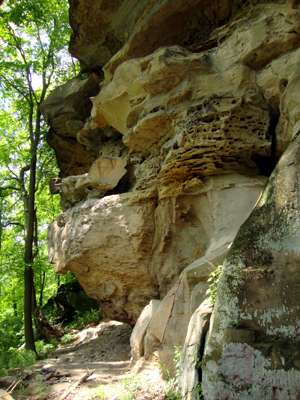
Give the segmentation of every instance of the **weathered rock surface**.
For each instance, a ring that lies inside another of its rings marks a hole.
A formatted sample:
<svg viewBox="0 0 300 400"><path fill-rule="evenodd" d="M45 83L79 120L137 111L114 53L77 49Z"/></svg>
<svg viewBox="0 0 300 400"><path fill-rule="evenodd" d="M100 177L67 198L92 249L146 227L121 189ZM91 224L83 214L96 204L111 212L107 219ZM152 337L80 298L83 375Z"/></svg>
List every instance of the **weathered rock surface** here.
<svg viewBox="0 0 300 400"><path fill-rule="evenodd" d="M145 348L144 341L147 329L151 321L154 314L157 310L160 304L160 300L151 300L149 304L144 308L135 324L133 331L130 338L131 353L133 362L137 361L137 360L145 355Z"/></svg>
<svg viewBox="0 0 300 400"><path fill-rule="evenodd" d="M121 179L127 172L125 168L127 162L125 159L114 157L107 158L102 157L94 161L87 173L81 175L69 176L62 179L59 189L63 200L64 206L66 207L74 205L79 202L86 199L91 198L103 197L106 192L115 188Z"/></svg>
<svg viewBox="0 0 300 400"><path fill-rule="evenodd" d="M122 46L125 43L132 31L138 18L143 12L148 1L146 0L101 0L97 1L89 0L70 0L71 13L70 14L70 22L73 32L70 43L70 50L71 54L80 60L82 66L87 70L100 69Z"/></svg>
<svg viewBox="0 0 300 400"><path fill-rule="evenodd" d="M70 50L80 61L83 71L79 77L53 92L44 106L44 113L52 126L50 142L55 149L60 166L66 207L72 207L60 216L50 229L50 255L59 272L73 271L89 295L101 301L107 316L137 324L132 339L133 358L147 357L157 350L162 362L171 367L174 345L185 346L185 359L182 384L184 399L196 399L195 388L203 375L205 400L237 399L296 399L299 394L299 353L297 349L300 311L298 293L298 166L300 26L300 2L295 0L242 1L238 0L120 0L108 1L72 0L70 18L73 31ZM192 357L199 351L202 355L204 335L201 305L207 296L209 274L226 258L225 266L218 292L218 301L213 314L202 374ZM270 175L268 186L252 214L252 209ZM99 162L112 159L118 162L99 169ZM281 160L276 170L271 174L280 156ZM228 248L235 241L228 256Z"/></svg>
<svg viewBox="0 0 300 400"><path fill-rule="evenodd" d="M110 64L110 69L114 70L115 66L129 58L140 57L150 53L159 47L180 44L191 45L196 41L205 41L213 29L228 20L242 2L238 0L179 0L175 3L171 0L113 0L100 0L96 2L89 0L81 0L77 1L71 0L70 4L71 8L70 21L73 32L70 45L70 52L80 60L85 69L94 69L103 65L125 44L120 53Z"/></svg>
<svg viewBox="0 0 300 400"><path fill-rule="evenodd" d="M203 280L205 284L200 291L203 298L207 287L206 280L212 270L211 263L224 254L241 224L251 211L263 187L265 179L249 178L238 175L230 175L223 177L209 178L202 192L183 196L177 199L163 199L162 203L156 207L155 198L142 198L137 192L106 197L81 203L63 213L51 227L49 236L51 261L56 263L57 272L72 271L90 296L102 301L102 307L107 315L127 321L135 321L144 305L152 298L162 296L172 287L181 271L194 260L205 255L211 260L206 269L203 264L207 265L206 259L201 261L198 276L194 264L189 268L183 277L177 292L179 311L175 305L172 319L169 313L163 313L169 337L166 341L172 351L172 342L184 341L188 320L194 309L190 310L190 296L196 281ZM187 298L186 321L182 323L181 334L177 331L176 338L172 337L173 326L177 324L182 307L182 296ZM197 308L197 299L192 307ZM161 330L163 325L159 323Z"/></svg>
<svg viewBox="0 0 300 400"><path fill-rule="evenodd" d="M144 351L146 357L150 355L155 351L159 352L160 358L164 365L173 370L174 347L183 347L190 319L194 312L207 296L208 284L207 280L216 267L222 263L230 245L240 226L250 213L264 185L264 179L259 180L235 175L224 177L210 178L202 195L184 197L186 203L180 203L179 210L185 211L177 223L178 233L171 231L167 236L171 246L161 240L152 259L152 265L161 267L156 273L162 295L166 278L172 273L176 277L169 281L175 283L160 303L157 310L152 316L145 338ZM186 267L177 280L175 266L186 265L184 256L189 254L193 256L189 257L196 260ZM165 215L163 219L160 215L159 221L167 222L169 217ZM160 225L156 235L162 238ZM196 220L202 229L195 230ZM191 245L195 243L193 252ZM167 252L163 249L167 244Z"/></svg>
<svg viewBox="0 0 300 400"><path fill-rule="evenodd" d="M209 55L195 54L179 47L159 49L148 57L128 61L120 65L116 70L112 80L105 84L100 93L93 99L92 121L102 127L108 124L123 134L123 141L130 151L145 154L155 162L158 173L148 184L157 185L160 196L174 196L201 184L201 178L211 175L224 174L236 171L254 174L259 171L259 161L271 156L270 116L267 104L255 82L255 76L249 68L241 65L221 73ZM135 183L138 190L145 179L142 173Z"/></svg>
<svg viewBox="0 0 300 400"><path fill-rule="evenodd" d="M180 378L180 382L182 398L188 400L197 399L202 392L201 385L202 376L199 376L199 371L201 371L201 362L205 346L206 336L209 327L209 323L213 307L209 300L207 300L202 302L198 308L195 311L190 319L187 333L184 345L182 351L182 374Z"/></svg>
<svg viewBox="0 0 300 400"><path fill-rule="evenodd" d="M76 78L57 88L50 94L42 106L42 110L45 117L51 126L47 139L49 144L54 148L61 173L62 176L75 175L85 173L97 156L97 153L94 148L93 151L89 151L85 146L76 140L77 133L83 128L85 120L89 116L92 104L89 98L98 93L100 78L95 74L91 74L86 78Z"/></svg>
<svg viewBox="0 0 300 400"><path fill-rule="evenodd" d="M51 261L56 263L56 271L60 273L68 271L74 272L80 283L90 297L100 300L104 312L106 316L124 321L134 322L145 304L151 299L159 295L154 281L149 272L154 226L153 220L154 204L153 199L143 199L125 194L123 195L112 195L99 200L89 200L64 212L50 228L49 235Z"/></svg>
<svg viewBox="0 0 300 400"><path fill-rule="evenodd" d="M162 295L166 294L178 278L183 269L196 260L204 256L210 257L218 249L227 248L235 236L239 227L250 213L265 184L265 178L251 178L236 174L207 178L202 189L193 193L161 200L155 210L155 231L153 245L153 252L151 260L151 269L155 275ZM206 271L208 276L210 272Z"/></svg>
<svg viewBox="0 0 300 400"><path fill-rule="evenodd" d="M241 227L223 267L224 271L218 289L218 297L204 362L203 388L206 398L211 400L256 398L286 400L298 398L300 394L299 347L300 326L299 321L300 304L299 279L300 275L299 262L300 219L299 214L300 195L299 188L300 154L300 140L298 134L280 160L258 204L245 224Z"/></svg>

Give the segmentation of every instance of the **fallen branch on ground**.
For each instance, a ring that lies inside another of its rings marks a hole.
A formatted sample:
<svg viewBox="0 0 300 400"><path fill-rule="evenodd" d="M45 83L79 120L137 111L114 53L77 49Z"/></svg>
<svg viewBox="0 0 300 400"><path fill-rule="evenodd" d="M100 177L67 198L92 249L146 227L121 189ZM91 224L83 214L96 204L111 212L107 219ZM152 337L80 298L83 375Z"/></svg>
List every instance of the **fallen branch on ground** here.
<svg viewBox="0 0 300 400"><path fill-rule="evenodd" d="M21 378L15 381L8 387L7 392L10 394L14 391L19 384L24 380L24 376L23 378Z"/></svg>
<svg viewBox="0 0 300 400"><path fill-rule="evenodd" d="M94 370L92 371L88 371L75 383L70 386L70 388L66 389L68 390L64 392L60 399L61 400L66 400L69 395L78 387L88 379L94 372Z"/></svg>

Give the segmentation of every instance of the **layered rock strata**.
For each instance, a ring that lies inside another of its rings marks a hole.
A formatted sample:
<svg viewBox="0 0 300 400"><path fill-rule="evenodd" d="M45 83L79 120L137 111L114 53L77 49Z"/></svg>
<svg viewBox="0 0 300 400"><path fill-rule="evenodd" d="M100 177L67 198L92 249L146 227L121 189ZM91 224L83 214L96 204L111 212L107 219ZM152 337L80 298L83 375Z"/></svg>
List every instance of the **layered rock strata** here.
<svg viewBox="0 0 300 400"><path fill-rule="evenodd" d="M71 0L70 20L73 31L70 50L80 61L82 70L79 76L53 92L42 107L51 127L49 141L56 151L62 179L58 186L65 211L49 229L50 256L58 272L73 271L88 294L100 301L106 316L136 324L132 338L134 359L158 352L162 362L171 368L174 346L183 346L182 392L184 399L196 399L198 385L202 379L205 400L238 399L296 399L300 394L297 344L300 313L297 305L298 203L298 166L300 27L300 6L298 1L180 0L123 0L109 1ZM209 276L225 259L223 272L218 289L218 299L206 341L209 316L207 294ZM267 181L267 188L255 206Z"/></svg>

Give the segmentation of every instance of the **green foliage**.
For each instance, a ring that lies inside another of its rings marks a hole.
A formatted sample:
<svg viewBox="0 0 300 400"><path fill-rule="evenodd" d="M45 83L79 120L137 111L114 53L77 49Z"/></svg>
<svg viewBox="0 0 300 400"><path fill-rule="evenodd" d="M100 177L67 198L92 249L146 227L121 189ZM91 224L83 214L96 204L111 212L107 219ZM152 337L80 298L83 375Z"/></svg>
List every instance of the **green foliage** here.
<svg viewBox="0 0 300 400"><path fill-rule="evenodd" d="M44 340L40 340L35 342L36 350L38 354L39 358L45 358L52 352L56 349L58 345L58 341L56 340L52 340L49 342L45 342Z"/></svg>
<svg viewBox="0 0 300 400"><path fill-rule="evenodd" d="M167 384L165 393L166 399L167 400L181 400L182 398L180 391L180 387L179 383L182 371L181 370L181 365L182 351L180 347L179 346L175 346L174 351L174 356L173 360L175 369L175 376L171 378L171 375L169 371L165 368L163 368L165 377L167 377ZM162 367L161 370L162 372Z"/></svg>
<svg viewBox="0 0 300 400"><path fill-rule="evenodd" d="M103 385L102 385L98 387L96 393L96 399L101 400L106 400L105 389L104 391Z"/></svg>
<svg viewBox="0 0 300 400"><path fill-rule="evenodd" d="M0 354L6 354L12 346L17 348L24 342L23 331L23 300L24 246L28 221L26 216L29 187L29 166L33 156L32 145L36 143L37 171L35 190L36 227L34 249L34 261L35 285L37 302L40 306L57 290L57 279L47 259L47 226L55 218L59 211L58 199L52 197L47 189L49 179L58 175L54 152L47 145L45 140L47 127L40 114L40 105L49 90L75 73L74 64L67 53L67 45L69 37L68 10L68 2L55 0L6 0L0 9L0 223Z"/></svg>
<svg viewBox="0 0 300 400"><path fill-rule="evenodd" d="M119 400L134 400L134 395L131 393L124 393L119 396Z"/></svg>
<svg viewBox="0 0 300 400"><path fill-rule="evenodd" d="M182 397L175 384L174 381L170 381L166 390L165 395L166 400L182 400Z"/></svg>
<svg viewBox="0 0 300 400"><path fill-rule="evenodd" d="M13 347L7 348L3 345L3 340L1 340L2 348L0 355L0 376L6 375L9 371L9 369L16 368L22 368L27 367L35 363L37 358L44 358L48 356L51 352L55 350L58 345L58 341L53 339L51 342L46 342L42 340L36 341L35 343L37 354L37 356L34 352L23 349ZM11 338L9 337L8 341L11 342Z"/></svg>
<svg viewBox="0 0 300 400"><path fill-rule="evenodd" d="M212 304L215 304L216 300L218 284L221 274L223 265L219 265L210 275L208 280L209 286L209 287L206 294L207 294Z"/></svg>
<svg viewBox="0 0 300 400"><path fill-rule="evenodd" d="M198 369L202 369L202 365L203 361L198 355L195 357L195 368Z"/></svg>
<svg viewBox="0 0 300 400"><path fill-rule="evenodd" d="M168 381L173 378L172 377L170 371L164 364L160 362L159 365L160 374L163 380Z"/></svg>
<svg viewBox="0 0 300 400"><path fill-rule="evenodd" d="M198 383L195 388L194 393L196 399L199 400L204 400L204 396L202 391L202 387L201 383Z"/></svg>
<svg viewBox="0 0 300 400"><path fill-rule="evenodd" d="M68 344L72 342L76 339L76 335L69 333L64 334L61 338L60 341L61 344Z"/></svg>
<svg viewBox="0 0 300 400"><path fill-rule="evenodd" d="M139 375L130 375L132 376L127 377L122 380L122 383L126 390L127 390L133 394L137 393L137 391L143 388L143 384L142 377Z"/></svg>
<svg viewBox="0 0 300 400"><path fill-rule="evenodd" d="M49 397L51 389L51 387L48 382L44 380L44 378L43 374L35 374L31 381L30 385L24 385L24 387L21 383L14 392L14 397L18 399L19 400L27 400L32 399L47 400Z"/></svg>
<svg viewBox="0 0 300 400"><path fill-rule="evenodd" d="M145 385L145 383L144 383L141 375L136 375L132 374L121 381L121 383L124 388L124 392L123 394L119 396L119 400L134 400L139 391L142 390Z"/></svg>
<svg viewBox="0 0 300 400"><path fill-rule="evenodd" d="M64 81L69 74L70 66L65 64L69 64L66 48L70 32L68 21L68 1L48 0L21 0L17 2L13 0L7 0L0 10L0 37L2 37L0 55L0 70L2 93L6 98L17 94L18 105L22 108L26 107L26 102L28 94L28 78L30 79L36 96L41 96L43 83L52 84L59 81ZM27 109L23 115L27 119Z"/></svg>
<svg viewBox="0 0 300 400"><path fill-rule="evenodd" d="M68 324L68 328L75 329L81 329L92 323L99 323L102 317L100 311L95 309L93 309L82 313L78 312L77 311L75 320Z"/></svg>
<svg viewBox="0 0 300 400"><path fill-rule="evenodd" d="M7 374L8 370L14 368L27 367L31 365L36 361L36 357L35 353L24 349L10 348L0 352L0 376L4 376Z"/></svg>

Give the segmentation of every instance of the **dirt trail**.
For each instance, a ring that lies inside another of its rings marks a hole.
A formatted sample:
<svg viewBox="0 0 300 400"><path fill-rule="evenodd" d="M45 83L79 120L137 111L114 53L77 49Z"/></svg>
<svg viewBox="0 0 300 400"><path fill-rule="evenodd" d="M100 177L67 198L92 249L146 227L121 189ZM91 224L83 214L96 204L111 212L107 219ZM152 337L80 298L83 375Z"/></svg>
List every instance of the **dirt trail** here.
<svg viewBox="0 0 300 400"><path fill-rule="evenodd" d="M164 383L160 377L158 365L154 362L140 363L132 369L130 363L130 348L129 341L131 329L128 325L113 321L101 323L97 326L84 329L76 334L76 339L69 345L62 346L55 351L50 358L40 361L28 372L28 376L13 394L14 400L122 400L164 400Z"/></svg>

